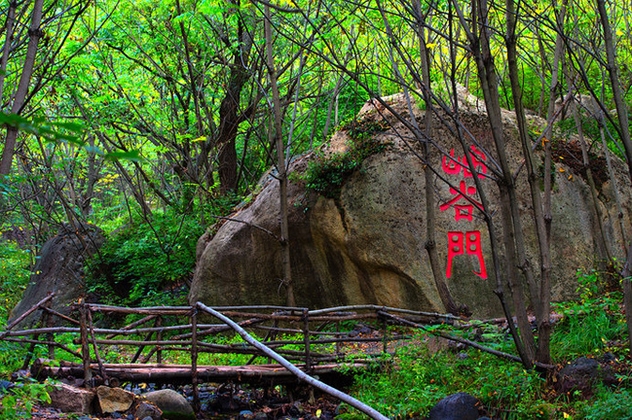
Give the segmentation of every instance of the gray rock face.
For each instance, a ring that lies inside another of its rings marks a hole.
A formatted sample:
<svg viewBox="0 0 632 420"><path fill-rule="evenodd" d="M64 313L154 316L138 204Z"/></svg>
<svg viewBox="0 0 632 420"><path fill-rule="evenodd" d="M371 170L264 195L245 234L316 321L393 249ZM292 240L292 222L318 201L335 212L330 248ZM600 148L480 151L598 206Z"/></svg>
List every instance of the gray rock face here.
<svg viewBox="0 0 632 420"><path fill-rule="evenodd" d="M290 182L288 193L292 274L297 304L313 308L350 304L374 304L443 312L444 308L437 292L425 247L427 238L424 166L417 155L419 148L404 125L368 103L358 117L360 121L382 123L385 118L392 127L372 136L373 143L386 145L386 149L365 159L361 167L345 180L339 196L333 199L306 190L300 181ZM237 221L223 221L214 234L206 233L198 243L198 262L189 298L190 302L200 301L210 305L258 304L285 304L285 293L281 282L281 248L277 239L265 231L279 235L279 205L278 182L271 177L263 179L261 191L251 202L230 216ZM502 315L495 293L496 282L487 228L477 207L481 200L471 173L462 167L463 150L455 136L436 121L433 140L445 153L434 152L431 161L439 176L434 180L436 245L450 289L456 301L465 304L479 317ZM553 300L561 300L574 296L576 288L575 273L579 267L591 267L595 254L593 223L589 210L591 195L586 183L567 160L555 157L555 172L552 211ZM500 232L500 215L498 187L490 177L495 167L496 157L480 150L494 150L486 116L474 106L463 106L462 121L478 143L474 150L481 187L488 197L496 231ZM599 200L605 236L615 253L623 253L621 234L612 187L607 179L600 184ZM529 188L523 168L517 179L517 193L528 254L533 260L537 274L537 239L534 232ZM508 156L515 171L523 164L514 116L506 110L503 114ZM346 150L350 133L340 131L333 136L326 153ZM301 173L314 156L308 155L294 161L290 171ZM623 223L628 231L631 213L629 193L625 191ZM620 186L628 185L623 163L614 160ZM406 112L407 106L399 95L388 99L394 108ZM530 124L543 126L543 122L533 119ZM422 111L417 111L417 121L422 121Z"/></svg>
<svg viewBox="0 0 632 420"><path fill-rule="evenodd" d="M31 275L31 280L23 295L22 299L11 312L9 322L18 317L52 292L56 293L51 307L62 314L68 315L70 309L69 305L85 294L85 287L83 279L83 269L86 258L93 254L104 242L104 236L100 229L92 225L80 227L79 231L75 232L68 226L64 226L57 235L46 242L42 248L40 255ZM28 316L24 323L31 325L38 321L41 313L37 312Z"/></svg>

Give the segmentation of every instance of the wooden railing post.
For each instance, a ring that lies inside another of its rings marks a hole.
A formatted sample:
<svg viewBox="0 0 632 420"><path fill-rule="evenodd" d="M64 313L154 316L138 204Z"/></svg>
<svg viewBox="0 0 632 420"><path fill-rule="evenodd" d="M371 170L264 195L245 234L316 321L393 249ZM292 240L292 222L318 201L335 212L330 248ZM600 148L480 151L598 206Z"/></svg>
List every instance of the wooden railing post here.
<svg viewBox="0 0 632 420"><path fill-rule="evenodd" d="M198 380L197 373L198 346L197 339L197 307L192 307L191 320L192 335L191 340L191 358L192 380L193 402L193 406L195 413L199 413L201 408L198 389L197 384Z"/></svg>
<svg viewBox="0 0 632 420"><path fill-rule="evenodd" d="M378 309L378 317L381 316L382 320L383 334L383 353L387 353L388 351L388 325L386 317L380 315L380 312ZM385 311L385 308L382 308L382 311Z"/></svg>
<svg viewBox="0 0 632 420"><path fill-rule="evenodd" d="M311 369L311 356L310 345L309 322L309 310L304 307L302 316L303 318L303 331L304 335L305 357L305 371L310 373Z"/></svg>
<svg viewBox="0 0 632 420"><path fill-rule="evenodd" d="M53 328L53 317L46 309L52 307L52 301L49 301L44 304L43 311L44 309L43 322L43 326L49 328ZM48 358L51 360L55 360L55 353L54 338L54 334L51 332L46 335L48 343Z"/></svg>
<svg viewBox="0 0 632 420"><path fill-rule="evenodd" d="M87 307L86 314L90 336L92 341L95 355L99 368L102 377L106 384L109 383L107 373L104 367L103 362L101 358L94 330L92 318L92 311Z"/></svg>
<svg viewBox="0 0 632 420"><path fill-rule="evenodd" d="M160 345L158 345L157 348L157 363L160 364L162 363L162 349ZM161 327L162 325L162 316L158 315L156 319L155 326L157 327ZM158 342L162 341L162 331L158 331L156 336Z"/></svg>
<svg viewBox="0 0 632 420"><path fill-rule="evenodd" d="M92 378L92 373L90 365L90 353L88 333L88 326L87 328L88 320L87 314L88 308L84 303L81 303L79 308L80 314L80 324L81 346L81 350L83 365L84 377L84 381L86 386L90 387L90 382Z"/></svg>

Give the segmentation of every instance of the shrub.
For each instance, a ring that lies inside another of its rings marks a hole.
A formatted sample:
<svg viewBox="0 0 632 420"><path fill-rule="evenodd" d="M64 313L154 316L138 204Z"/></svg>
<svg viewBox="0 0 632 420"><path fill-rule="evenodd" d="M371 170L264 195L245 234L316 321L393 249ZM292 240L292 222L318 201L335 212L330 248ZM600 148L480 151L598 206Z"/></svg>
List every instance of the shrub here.
<svg viewBox="0 0 632 420"><path fill-rule="evenodd" d="M0 306L0 324L6 324L9 312L19 301L28 284L30 276L30 270L32 262L30 250L22 250L15 242L2 240L0 243L0 298L2 302Z"/></svg>
<svg viewBox="0 0 632 420"><path fill-rule="evenodd" d="M104 303L135 306L139 305L146 306L160 304L182 304L186 293L185 286L190 280L195 262L195 250L197 240L204 230L194 218L156 213L152 221L138 221L110 235L100 252L87 265L87 286L89 291Z"/></svg>
<svg viewBox="0 0 632 420"><path fill-rule="evenodd" d="M388 127L387 123L370 122L358 122L354 121L340 128L349 134L350 142L348 150L331 154L326 156L318 156L313 160L309 162L307 169L301 178L305 183L307 188L315 191L329 198L335 199L339 197L342 185L347 178L362 165L363 161L370 156L384 150L387 145L372 138L374 134L385 131Z"/></svg>
<svg viewBox="0 0 632 420"><path fill-rule="evenodd" d="M551 348L553 358L557 360L570 360L578 357L591 355L598 356L606 352L624 351L611 345L627 335L625 320L620 309L622 298L620 291L607 291L613 288L606 276L594 270L588 272L578 271L578 280L580 297L579 301L555 304L554 309L563 315L562 321L556 325L551 337Z"/></svg>
<svg viewBox="0 0 632 420"><path fill-rule="evenodd" d="M31 411L34 405L40 402L50 403L51 400L48 391L50 385L47 383L40 384L33 380L27 378L17 386L7 390L0 389L0 419L28 419L32 418Z"/></svg>

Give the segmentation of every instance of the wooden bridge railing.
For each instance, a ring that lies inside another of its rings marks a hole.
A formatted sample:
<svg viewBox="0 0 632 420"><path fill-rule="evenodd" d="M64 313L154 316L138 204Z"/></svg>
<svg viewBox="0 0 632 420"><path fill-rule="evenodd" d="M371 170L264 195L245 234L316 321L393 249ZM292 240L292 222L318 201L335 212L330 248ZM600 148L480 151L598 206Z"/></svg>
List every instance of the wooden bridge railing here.
<svg viewBox="0 0 632 420"><path fill-rule="evenodd" d="M344 348L352 343L370 344L375 354L386 352L389 342L406 338L400 334L389 334L388 325L395 320L416 323L452 322L460 318L449 315L416 311L373 305L345 306L314 310L302 307L252 306L209 307L201 303L190 306L133 308L84 303L73 304L70 317L51 309L52 293L9 324L0 335L0 340L24 343L30 346L24 365L25 370L29 365L36 346L41 345L48 347L48 358L55 359L55 350L62 350L76 358L81 363L63 363L53 367L46 367L40 362L32 364L36 376L70 375L83 378L86 385L106 384L115 385L120 381L143 382L187 382L193 384L194 398L197 403L197 384L203 380L217 382L218 377L226 379L236 375L253 378L296 376L330 393L336 391L307 375L334 371L345 358ZM252 355L245 366L236 367L199 365L203 353L243 354ZM376 334L361 334L354 330L339 328L347 321L361 321L374 323ZM18 329L25 319L38 310L43 311L39 327ZM183 352L189 355L189 362L183 366L165 362L166 351L173 359L173 354ZM229 344L212 337L236 333L242 336L243 342ZM132 314L138 319L120 328L104 328L100 325L110 325ZM370 357L357 356L352 359L355 366L375 360ZM259 356L267 359L267 365L251 365ZM112 352L116 352L116 363L108 363ZM343 401L350 396L337 394ZM56 316L57 324L52 323Z"/></svg>
<svg viewBox="0 0 632 420"><path fill-rule="evenodd" d="M289 373L284 369L261 368L240 371L198 365L203 353L252 355L246 365L262 357L272 362L268 349L309 374L332 370L345 359L345 349L350 343L370 345L374 354L385 353L389 342L405 338L400 334L389 334L388 325L393 318L384 314L392 314L410 321L424 323L451 322L458 318L449 315L415 311L372 305L345 306L316 310L300 307L266 306L231 306L210 308L200 303L190 306L133 308L84 303L73 304L72 316L66 316L50 308L53 295L49 295L6 327L0 335L0 340L19 342L31 345L23 367L28 368L36 345L47 346L49 359L55 359L55 350L61 350L73 356L81 364L63 364L47 372L51 374L66 371L76 377L82 375L86 383L107 383L120 381L149 382L173 382L182 381L196 384L199 380L233 375L276 376ZM356 331L340 328L347 321L370 322L376 330L375 334L361 334ZM236 332L244 336L239 330L251 332L256 342L227 343L216 337ZM28 316L38 310L43 311L39 327L22 329L18 328ZM171 355L182 352L187 353L191 360L185 365L165 364L167 351ZM137 319L120 328L104 328L100 325L110 325L133 314ZM374 360L369 356L355 355L353 361L356 365ZM113 352L117 353L115 363L110 360ZM56 316L58 323L51 323Z"/></svg>

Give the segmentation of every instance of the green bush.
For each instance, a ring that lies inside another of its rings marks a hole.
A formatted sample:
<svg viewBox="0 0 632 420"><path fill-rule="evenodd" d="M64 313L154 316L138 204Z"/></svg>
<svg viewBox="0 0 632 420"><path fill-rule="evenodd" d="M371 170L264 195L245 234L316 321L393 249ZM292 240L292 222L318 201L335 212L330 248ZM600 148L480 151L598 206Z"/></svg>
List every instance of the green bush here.
<svg viewBox="0 0 632 420"><path fill-rule="evenodd" d="M26 379L18 384L19 385L6 391L0 390L0 419L28 419L32 418L31 411L35 404L42 402L49 403L51 400L47 390L51 387L49 383L38 383L34 380L30 379Z"/></svg>
<svg viewBox="0 0 632 420"><path fill-rule="evenodd" d="M361 122L353 121L340 129L346 131L350 139L348 150L331 154L327 156L318 156L313 160L309 162L307 169L301 178L305 183L307 188L317 192L329 198L335 199L339 197L342 185L349 175L361 167L363 161L370 156L383 151L386 146L383 142L376 141L372 138L374 134L385 131L388 127L387 123L377 122Z"/></svg>
<svg viewBox="0 0 632 420"><path fill-rule="evenodd" d="M88 289L102 303L142 306L177 304L185 303L186 289L184 285L190 280L195 262L195 251L197 240L204 231L195 218L156 213L151 221L138 221L117 231L109 236L99 253L87 265L87 277L86 281Z"/></svg>
<svg viewBox="0 0 632 420"><path fill-rule="evenodd" d="M581 300L554 304L554 310L562 314L563 318L554 328L551 338L551 352L554 360L570 360L582 356L598 356L606 352L616 353L625 350L611 345L627 335L626 323L619 304L624 300L620 291L606 291L611 288L610 281L597 271L593 270L588 272L578 271L578 290Z"/></svg>
<svg viewBox="0 0 632 420"><path fill-rule="evenodd" d="M22 250L15 242L2 240L0 243L0 299L2 303L0 306L0 325L6 324L9 312L19 301L29 281L32 262L31 254L29 250Z"/></svg>

